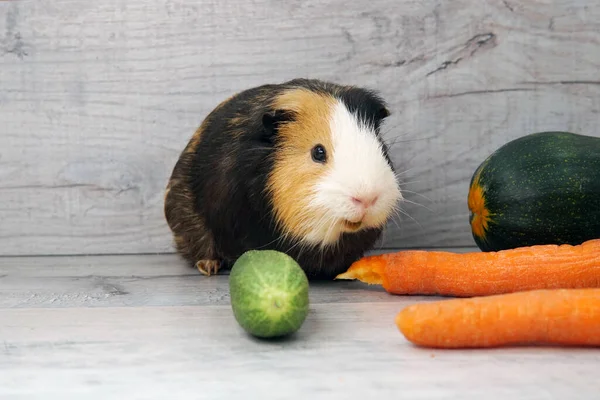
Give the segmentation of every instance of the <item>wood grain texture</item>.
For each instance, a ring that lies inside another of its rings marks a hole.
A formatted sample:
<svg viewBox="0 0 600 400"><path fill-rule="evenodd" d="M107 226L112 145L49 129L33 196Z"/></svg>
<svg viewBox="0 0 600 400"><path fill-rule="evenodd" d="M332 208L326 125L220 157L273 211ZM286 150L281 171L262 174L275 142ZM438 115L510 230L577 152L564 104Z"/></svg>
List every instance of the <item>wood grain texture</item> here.
<svg viewBox="0 0 600 400"><path fill-rule="evenodd" d="M41 257L33 258L21 257L0 259L0 308L49 308L82 307L182 306L223 305L229 304L229 294L221 279L207 279L196 270L186 266L174 255L123 255L119 256L61 257ZM369 288L359 283L339 281L333 284L315 283L311 288L312 295L317 296L320 302L330 303L339 302L370 302L389 301L389 296L376 287ZM225 280L229 272L224 270L220 272Z"/></svg>
<svg viewBox="0 0 600 400"><path fill-rule="evenodd" d="M437 300L433 297L387 295L378 289L341 282L310 287L310 314L299 331L290 339L274 342L258 341L246 335L235 321L230 308L226 276L189 276L189 270L172 265L173 256L97 256L93 257L51 257L0 259L0 399L81 399L84 394L91 399L122 398L133 399L299 399L358 399L384 397L398 399L504 399L513 396L523 399L597 399L600 388L597 372L600 350L593 349L530 347L459 351L441 351L417 348L406 341L393 325L393 318L401 308L415 302ZM39 301L53 297L55 301Z"/></svg>
<svg viewBox="0 0 600 400"><path fill-rule="evenodd" d="M161 255L56 256L46 257L0 257L0 308L44 308L89 307L172 306L229 305L228 289L223 286L223 281L218 279L206 279L195 269L187 267L175 254ZM350 281L337 281L329 283L314 282L311 287L311 296L315 296L314 301L329 303L343 302L348 303L389 301L389 296L378 287ZM452 249L457 252L473 251L473 248ZM220 275L228 276L229 270L220 270Z"/></svg>
<svg viewBox="0 0 600 400"><path fill-rule="evenodd" d="M224 98L246 87L303 76L361 85L381 90L393 114L384 129L393 147L393 159L402 175L408 201L403 208L408 215L391 223L383 244L387 247L459 246L472 245L467 220L466 196L468 181L475 168L490 152L510 139L538 130L566 130L598 136L600 117L600 8L591 0L534 1L464 0L441 2L436 0L308 1L277 2L273 0L186 2L182 0L144 0L91 2L83 0L0 1L0 241L0 255L172 252L171 240L162 212L163 189L180 151L206 114Z"/></svg>

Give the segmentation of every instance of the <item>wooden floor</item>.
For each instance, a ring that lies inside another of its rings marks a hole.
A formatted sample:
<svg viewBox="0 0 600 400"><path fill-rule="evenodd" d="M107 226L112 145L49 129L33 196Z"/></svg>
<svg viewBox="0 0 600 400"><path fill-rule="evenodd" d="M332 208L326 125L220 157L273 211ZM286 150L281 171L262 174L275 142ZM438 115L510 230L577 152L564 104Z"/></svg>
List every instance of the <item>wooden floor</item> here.
<svg viewBox="0 0 600 400"><path fill-rule="evenodd" d="M366 287L354 281L312 285L310 314L300 331L292 339L276 342L258 341L245 334L234 320L229 304L227 276L203 277L183 266L174 255L136 256L0 258L0 399L81 399L85 397L96 399L347 399L388 398L401 399L507 399L509 395L522 399L600 399L600 350L586 349L521 348L467 351L435 351L417 348L408 343L394 327L393 318L402 307L417 301L429 301L435 298L390 296L377 287Z"/></svg>

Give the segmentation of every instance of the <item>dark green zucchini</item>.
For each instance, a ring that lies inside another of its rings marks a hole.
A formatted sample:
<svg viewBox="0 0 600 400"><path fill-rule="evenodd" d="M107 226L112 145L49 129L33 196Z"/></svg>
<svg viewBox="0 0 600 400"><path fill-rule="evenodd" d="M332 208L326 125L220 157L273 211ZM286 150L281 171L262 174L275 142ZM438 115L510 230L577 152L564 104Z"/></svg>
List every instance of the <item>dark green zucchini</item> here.
<svg viewBox="0 0 600 400"><path fill-rule="evenodd" d="M469 218L473 237L478 247L483 251L495 251L519 247L543 244L579 244L587 240L600 238L600 138L565 132L541 132L528 135L509 142L492 153L476 170L471 180L468 196Z"/></svg>

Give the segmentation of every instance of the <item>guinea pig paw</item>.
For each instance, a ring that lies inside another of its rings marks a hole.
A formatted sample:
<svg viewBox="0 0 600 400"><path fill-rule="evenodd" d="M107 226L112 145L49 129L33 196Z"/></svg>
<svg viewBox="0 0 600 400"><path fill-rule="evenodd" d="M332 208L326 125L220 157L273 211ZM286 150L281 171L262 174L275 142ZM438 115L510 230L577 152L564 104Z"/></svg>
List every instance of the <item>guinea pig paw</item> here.
<svg viewBox="0 0 600 400"><path fill-rule="evenodd" d="M208 276L217 274L221 266L221 265L220 261L216 260L200 260L196 262L196 267L199 271L201 273L204 275Z"/></svg>

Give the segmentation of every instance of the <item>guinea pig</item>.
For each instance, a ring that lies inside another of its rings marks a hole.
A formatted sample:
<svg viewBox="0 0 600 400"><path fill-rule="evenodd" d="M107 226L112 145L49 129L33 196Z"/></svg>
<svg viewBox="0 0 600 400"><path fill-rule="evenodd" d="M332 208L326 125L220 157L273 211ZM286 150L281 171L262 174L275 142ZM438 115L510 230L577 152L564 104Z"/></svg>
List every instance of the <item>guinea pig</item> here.
<svg viewBox="0 0 600 400"><path fill-rule="evenodd" d="M175 165L165 192L164 212L178 254L205 275L215 274L222 268L230 268L238 257L248 250L271 249L286 253L296 260L310 280L333 278L374 247L402 198L394 167L380 132L382 121L391 114L378 92L353 86L345 86L313 79L294 79L280 84L267 84L242 91L219 104L205 119L190 139Z"/></svg>

